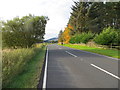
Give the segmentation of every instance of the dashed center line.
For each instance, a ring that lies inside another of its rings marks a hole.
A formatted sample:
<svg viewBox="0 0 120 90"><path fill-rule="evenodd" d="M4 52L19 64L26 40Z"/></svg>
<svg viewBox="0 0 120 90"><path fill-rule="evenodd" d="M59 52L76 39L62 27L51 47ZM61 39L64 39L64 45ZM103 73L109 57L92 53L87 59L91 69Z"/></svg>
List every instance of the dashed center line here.
<svg viewBox="0 0 120 90"><path fill-rule="evenodd" d="M82 57L80 60L83 61Z"/></svg>
<svg viewBox="0 0 120 90"><path fill-rule="evenodd" d="M77 56L67 51L64 51L67 53L75 57L77 57Z"/></svg>
<svg viewBox="0 0 120 90"><path fill-rule="evenodd" d="M120 77L117 76L108 71L101 68L93 64L89 64L95 68L99 69L100 71L104 72L109 75L115 78L120 80ZM77 57L77 56L67 51L64 51L67 53L75 57ZM82 61L83 61L83 59L79 59Z"/></svg>
<svg viewBox="0 0 120 90"><path fill-rule="evenodd" d="M101 68L93 64L89 64L92 66L108 74L115 78L120 80L120 77L117 76Z"/></svg>

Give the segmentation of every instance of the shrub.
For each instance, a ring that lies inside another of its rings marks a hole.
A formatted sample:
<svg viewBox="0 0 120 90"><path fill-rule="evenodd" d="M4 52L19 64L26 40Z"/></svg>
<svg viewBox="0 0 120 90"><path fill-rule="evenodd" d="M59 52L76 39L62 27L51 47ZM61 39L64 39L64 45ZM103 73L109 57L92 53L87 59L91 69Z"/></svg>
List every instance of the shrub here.
<svg viewBox="0 0 120 90"><path fill-rule="evenodd" d="M74 35L70 40L70 43L74 44L75 43L85 43L86 44L89 40L93 39L94 35L93 33L89 32L87 33L83 33Z"/></svg>
<svg viewBox="0 0 120 90"><path fill-rule="evenodd" d="M113 46L114 45L120 46L120 29L116 29L115 32L115 38L113 42Z"/></svg>
<svg viewBox="0 0 120 90"><path fill-rule="evenodd" d="M75 36L71 37L70 41L69 42L69 43L74 44L75 42Z"/></svg>
<svg viewBox="0 0 120 90"><path fill-rule="evenodd" d="M110 27L109 28L105 28L101 33L94 38L95 43L103 45L110 45L116 43L118 40L117 41L118 37L116 30Z"/></svg>
<svg viewBox="0 0 120 90"><path fill-rule="evenodd" d="M93 38L95 34L94 34L90 32L86 33L82 33L82 36L80 40L81 43L85 43L85 44L92 39L93 39Z"/></svg>
<svg viewBox="0 0 120 90"><path fill-rule="evenodd" d="M76 43L80 43L80 38L81 38L80 34L78 34L74 35L72 38L71 36L70 43L75 44Z"/></svg>

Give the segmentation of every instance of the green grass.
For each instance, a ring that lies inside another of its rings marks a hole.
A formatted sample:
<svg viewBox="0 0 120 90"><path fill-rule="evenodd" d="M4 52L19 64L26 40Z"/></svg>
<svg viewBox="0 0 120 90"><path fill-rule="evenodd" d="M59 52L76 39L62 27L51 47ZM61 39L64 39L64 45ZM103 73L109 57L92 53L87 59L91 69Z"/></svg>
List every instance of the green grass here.
<svg viewBox="0 0 120 90"><path fill-rule="evenodd" d="M24 67L23 72L22 72L14 78L13 77L13 81L6 87L9 88L37 88L38 82L39 84L40 75L42 68L43 63L45 54L45 49L47 48L43 47L38 53L38 54L33 57Z"/></svg>
<svg viewBox="0 0 120 90"><path fill-rule="evenodd" d="M104 55L116 58L120 58L120 56L117 54L120 53L120 50L113 50L109 49L97 48L85 46L77 45L69 44L65 44L62 46L64 46L77 49L91 52L96 53L103 55Z"/></svg>

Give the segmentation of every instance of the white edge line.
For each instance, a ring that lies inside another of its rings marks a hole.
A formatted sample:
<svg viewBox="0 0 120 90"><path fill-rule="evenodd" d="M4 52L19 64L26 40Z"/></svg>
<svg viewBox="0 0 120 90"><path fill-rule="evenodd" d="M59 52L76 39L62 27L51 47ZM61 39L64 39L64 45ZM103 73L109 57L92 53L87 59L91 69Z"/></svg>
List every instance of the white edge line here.
<svg viewBox="0 0 120 90"><path fill-rule="evenodd" d="M112 59L116 60L120 60L120 59L111 57L109 56L107 56L95 53L87 51L85 51L81 50L68 47L69 48L74 50L78 50L82 52L88 53L96 55L101 56Z"/></svg>
<svg viewBox="0 0 120 90"><path fill-rule="evenodd" d="M117 76L101 68L93 64L89 64L96 68L110 75L115 78L120 80L120 78Z"/></svg>
<svg viewBox="0 0 120 90"><path fill-rule="evenodd" d="M45 67L43 80L43 88L42 86L43 90L45 90L46 86L47 74L47 69L48 57L48 46L47 49L46 58Z"/></svg>
<svg viewBox="0 0 120 90"><path fill-rule="evenodd" d="M64 51L71 55L75 57L77 57L77 56L67 51Z"/></svg>

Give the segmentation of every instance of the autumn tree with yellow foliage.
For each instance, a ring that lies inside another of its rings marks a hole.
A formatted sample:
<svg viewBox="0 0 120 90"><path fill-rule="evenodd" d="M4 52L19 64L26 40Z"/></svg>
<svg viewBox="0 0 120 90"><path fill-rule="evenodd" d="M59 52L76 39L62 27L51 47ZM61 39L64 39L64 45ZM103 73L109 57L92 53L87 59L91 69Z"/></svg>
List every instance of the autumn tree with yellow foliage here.
<svg viewBox="0 0 120 90"><path fill-rule="evenodd" d="M69 43L71 36L71 34L70 34L73 29L73 27L69 24L68 24L64 31L61 33L60 31L58 42L61 43L62 43L62 42L66 44Z"/></svg>

